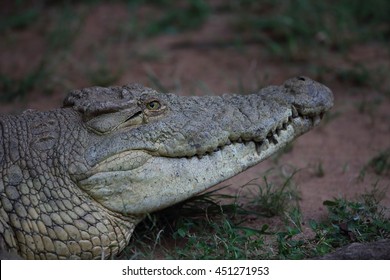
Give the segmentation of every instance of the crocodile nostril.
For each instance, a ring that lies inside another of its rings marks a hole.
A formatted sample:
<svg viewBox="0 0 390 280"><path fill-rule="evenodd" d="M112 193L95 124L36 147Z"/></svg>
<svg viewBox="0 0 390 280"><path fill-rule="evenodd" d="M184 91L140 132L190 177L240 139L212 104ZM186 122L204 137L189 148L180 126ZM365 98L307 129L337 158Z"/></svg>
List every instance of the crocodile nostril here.
<svg viewBox="0 0 390 280"><path fill-rule="evenodd" d="M304 81L306 80L305 77L301 76L297 78L299 79L297 80Z"/></svg>

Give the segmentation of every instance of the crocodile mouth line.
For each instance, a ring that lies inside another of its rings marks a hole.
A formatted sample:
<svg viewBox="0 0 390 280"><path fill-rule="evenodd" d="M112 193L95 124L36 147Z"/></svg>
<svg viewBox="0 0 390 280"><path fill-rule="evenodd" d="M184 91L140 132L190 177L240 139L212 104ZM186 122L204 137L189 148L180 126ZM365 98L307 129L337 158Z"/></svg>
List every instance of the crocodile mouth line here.
<svg viewBox="0 0 390 280"><path fill-rule="evenodd" d="M195 152L194 154L172 157L160 155L154 151L144 150L128 150L112 156L104 160L93 167L84 178L99 173L116 172L133 170L141 166L152 157L161 157L169 159L186 159L190 160L194 158L201 160L206 157L210 157L217 153L222 151L228 147L239 146L237 145L253 146L254 149L258 157L267 157L266 155L262 155L262 153L271 154L275 150L286 144L292 139L296 137L294 130L294 123L298 126L303 125L306 127L303 132L318 124L324 115L323 113L310 115L301 114L293 107L288 117L268 131L265 138L259 139L245 139L241 137L233 140L229 139L224 144L205 152ZM127 164L134 161L134 158L137 153L142 155L137 158L137 164ZM143 158L142 161L138 159Z"/></svg>
<svg viewBox="0 0 390 280"><path fill-rule="evenodd" d="M292 105L291 114L286 119L278 124L268 131L265 138L259 140L255 139L245 139L241 137L237 139L233 140L230 139L225 143L212 150L201 153L196 153L192 155L183 156L187 158L197 157L201 160L204 156L208 156L216 152L223 150L227 146L238 144L242 144L247 145L254 142L258 156L262 152L268 149L271 145L275 145L279 144L281 135L288 130L288 128L294 124L294 122L302 121L308 123L311 128L319 124L324 115L324 113L315 114L311 115L306 115L299 113L297 109Z"/></svg>

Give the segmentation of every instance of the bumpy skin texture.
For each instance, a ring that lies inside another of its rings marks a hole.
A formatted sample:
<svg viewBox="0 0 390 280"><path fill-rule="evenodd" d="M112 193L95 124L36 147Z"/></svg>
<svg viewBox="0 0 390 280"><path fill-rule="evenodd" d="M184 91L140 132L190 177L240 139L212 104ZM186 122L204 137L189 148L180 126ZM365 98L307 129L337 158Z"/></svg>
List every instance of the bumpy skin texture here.
<svg viewBox="0 0 390 280"><path fill-rule="evenodd" d="M134 218L128 218L116 213L112 213L98 204L75 185L74 181L70 177L70 170L76 169L83 164L79 154L85 147L86 131L79 125L80 121L78 114L70 110L57 110L43 113L33 112L27 112L20 116L1 116L1 143L0 148L1 174L0 187L1 195L0 232L1 240L5 248L18 252L23 258L32 259L58 259L79 258L88 259L103 255L108 256L116 253L127 244L134 226Z"/></svg>
<svg viewBox="0 0 390 280"><path fill-rule="evenodd" d="M333 96L328 88L305 77L289 79L281 86L269 86L252 95L231 95L200 97L182 97L167 93L160 93L136 84L106 88L95 87L71 92L65 100L63 108L46 112L27 111L18 116L0 116L0 123L0 250L17 253L22 257L29 259L77 259L106 258L114 256L123 249L128 242L135 225L148 213L161 209L190 197L258 163L319 123L322 115L333 106Z"/></svg>

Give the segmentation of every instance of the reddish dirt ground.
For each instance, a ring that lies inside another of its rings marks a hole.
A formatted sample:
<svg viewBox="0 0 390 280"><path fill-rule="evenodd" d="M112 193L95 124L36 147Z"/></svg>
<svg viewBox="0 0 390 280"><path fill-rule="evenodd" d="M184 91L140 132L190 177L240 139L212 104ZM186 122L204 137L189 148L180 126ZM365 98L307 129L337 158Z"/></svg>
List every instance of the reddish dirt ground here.
<svg viewBox="0 0 390 280"><path fill-rule="evenodd" d="M150 77L154 75L168 89L182 95L233 92L238 92L241 84L247 92L272 84L279 84L292 76L303 75L318 79L332 89L335 97L335 105L326 121L312 131L299 138L293 145L292 150L282 155L277 164L288 170L301 169L293 178L302 198L300 204L304 220L321 219L327 214L322 201L342 196L353 198L369 189L375 184L384 188L390 186L389 174L378 176L369 168L363 181L358 179L360 172L372 158L390 147L390 113L389 80L386 84L358 86L352 83L343 81L334 74L339 70L359 64L374 70L380 67L390 69L389 49L377 43L366 43L354 46L345 54L330 50L319 56L313 55L309 52L304 60L288 61L273 57L262 43L243 45L238 48L233 45L217 47L207 42L231 39L227 16L221 15L210 16L200 29L176 34L130 40L121 39L115 33L123 20L128 17L128 12L121 3L115 4L101 4L87 8L79 7L86 16L71 47L66 50L49 56L50 81L44 80L22 100L0 104L0 113L17 113L27 108L47 110L61 106L61 102L69 89L93 86L87 75L89 70L99 66L99 58L103 57L108 69L119 73L116 85L137 82L153 87ZM44 23L38 22L30 28L8 32L0 42L0 72L14 78L21 78L32 70L46 54L47 47L44 35L39 31ZM260 177L268 168L276 166L272 160L268 160L223 183L236 188L255 178ZM389 187L382 204L390 206L390 191ZM323 170L323 176L318 176L316 169L320 165ZM321 74L314 70L321 68L332 69ZM44 93L50 87L51 94Z"/></svg>

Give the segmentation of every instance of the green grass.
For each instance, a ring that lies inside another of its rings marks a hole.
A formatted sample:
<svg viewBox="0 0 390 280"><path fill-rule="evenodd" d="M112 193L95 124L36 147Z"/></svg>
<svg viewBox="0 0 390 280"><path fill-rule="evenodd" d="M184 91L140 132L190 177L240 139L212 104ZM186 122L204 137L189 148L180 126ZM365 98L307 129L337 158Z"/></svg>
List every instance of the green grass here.
<svg viewBox="0 0 390 280"><path fill-rule="evenodd" d="M286 177L281 174L280 177L285 179L280 182L274 181L270 182L266 174L265 176L264 174L262 182L257 180L253 182L250 182L243 187L248 188L250 192L250 197L252 197L250 203L254 208L257 213L262 216L269 217L277 216L278 215L282 215L288 211L291 206L297 202L300 197L292 179L297 172L295 170L292 174Z"/></svg>
<svg viewBox="0 0 390 280"><path fill-rule="evenodd" d="M134 234L134 239L132 244L125 251L125 257L136 258L152 258L157 256L165 258L184 259L217 259L221 258L236 259L242 259L249 258L253 251L247 248L256 248L262 245L263 238L255 238L256 235L261 236L267 229L267 225L260 229L255 229L243 226L247 212L237 204L235 196L219 194L215 191L211 191L192 198L184 202L151 215L138 226ZM221 199L226 202L222 204L219 202Z"/></svg>
<svg viewBox="0 0 390 280"><path fill-rule="evenodd" d="M201 0L187 0L185 7L180 7L180 5L169 5L165 12L162 16L155 20L150 22L146 27L144 31L148 36L153 36L158 34L163 33L175 34L179 32L200 27L202 23L206 20L209 14L209 6L205 1Z"/></svg>
<svg viewBox="0 0 390 280"><path fill-rule="evenodd" d="M314 172L315 176L320 178L325 176L325 171L323 165L321 161L320 161L316 163L314 167Z"/></svg>
<svg viewBox="0 0 390 280"><path fill-rule="evenodd" d="M390 148L388 148L382 151L381 151L377 154L371 159L369 161L362 169L360 172L360 178L363 179L365 175L368 171L372 171L377 175L381 175L379 176L386 175L390 175Z"/></svg>
<svg viewBox="0 0 390 280"><path fill-rule="evenodd" d="M198 28L203 24L210 14L210 7L206 1L200 0L170 1L165 0L145 1L139 0L137 1L128 1L128 8L132 15L129 24L130 28L129 31L135 36L139 38L146 37L151 37L163 34L176 34L185 31ZM158 13L152 12L141 17L134 12L140 7L145 5L154 6L160 12Z"/></svg>
<svg viewBox="0 0 390 280"><path fill-rule="evenodd" d="M109 60L105 54L101 50L96 52L96 60L95 58L96 63L93 67L88 65L85 66L86 70L85 71L87 76L90 83L96 86L108 87L114 84L119 79L122 74L124 70L121 65L116 65L116 67L112 69L110 66Z"/></svg>
<svg viewBox="0 0 390 280"><path fill-rule="evenodd" d="M1 94L0 97L0 102L10 102L16 100L23 100L28 93L39 86L41 86L42 82L49 77L49 73L47 71L43 62L34 69L23 77L19 79L12 78L4 74L0 74L0 90Z"/></svg>
<svg viewBox="0 0 390 280"><path fill-rule="evenodd" d="M351 201L344 198L337 198L333 200L324 201L324 205L328 208L329 214L329 221L321 223L312 222L312 228L316 231L318 240L326 239L328 244L332 245L332 247L338 247L353 242L368 242L390 237L390 222L388 219L389 210L380 204L386 190L380 189L375 184L371 190L361 195L357 200Z"/></svg>
<svg viewBox="0 0 390 280"><path fill-rule="evenodd" d="M58 68L66 68L66 57L70 50L81 26L83 22L83 17L68 3L59 3L52 9L43 9L46 7L43 2L39 1L30 4L25 1L15 1L11 6L13 5L13 11L3 16L0 22L0 30L3 34L5 39L5 44L9 44L10 48L14 47L15 35L11 32L26 29L30 29L32 33L36 33L37 40L45 40L44 44L45 48L37 55L42 57L40 62L29 72L24 73L22 77L15 77L11 74L5 73L0 73L0 102L10 102L16 100L22 100L32 91L37 90L49 93L52 91L53 83L60 79L55 74Z"/></svg>
<svg viewBox="0 0 390 280"><path fill-rule="evenodd" d="M357 65L353 65L351 68L341 69L336 71L336 76L339 81L343 83L347 83L358 87L364 87L371 86L373 82L373 77L374 73L369 69L365 66L361 64L355 64Z"/></svg>
<svg viewBox="0 0 390 280"><path fill-rule="evenodd" d="M28 27L36 21L42 11L42 7L39 5L33 5L29 7L26 2L28 1L24 1L18 0L20 1L13 1L14 3L9 5L12 7L7 15L0 17L0 32L4 32L8 30L17 29L23 29Z"/></svg>
<svg viewBox="0 0 390 280"><path fill-rule="evenodd" d="M76 39L83 24L83 17L74 7L64 4L51 15L52 16L51 20L52 24L48 29L46 35L47 46L49 51L68 50L72 45L74 40Z"/></svg>
<svg viewBox="0 0 390 280"><path fill-rule="evenodd" d="M387 74L389 71L388 66L381 65L382 61L379 61L379 66L374 67L370 67L365 65L360 62L354 62L348 67L337 69L334 70L335 78L341 83L358 88L369 88L378 92L384 93L386 95L390 94L390 89L387 82ZM365 109L364 104L362 106L363 110Z"/></svg>
<svg viewBox="0 0 390 280"><path fill-rule="evenodd" d="M336 198L332 200L328 200L323 203L327 208L328 212L328 218L322 221L309 220L309 225L311 229L316 235L312 238L306 238L301 236L301 230L297 223L292 224L295 226L287 226L285 231L276 232L279 252L279 258L288 259L294 259L311 258L329 253L337 248L353 242L369 242L387 238L390 236L390 222L388 218L390 208L383 207L380 203L384 196L385 190L379 189L375 184L372 189L361 195L356 200L350 200L343 198Z"/></svg>
<svg viewBox="0 0 390 280"><path fill-rule="evenodd" d="M237 31L251 33L267 43L270 50L276 53L289 53L293 55L300 51L300 46L305 43L312 47L316 45L327 45L339 49L344 49L353 43L371 40L385 40L389 38L390 30L388 14L390 14L390 3L385 0L376 0L369 2L361 0L355 1L346 0L336 1L319 1L301 0L279 1L258 1L242 0L233 2L231 9L235 11L236 16L235 27Z"/></svg>
<svg viewBox="0 0 390 280"><path fill-rule="evenodd" d="M223 194L224 188L208 192L194 197L184 202L148 216L135 230L131 243L124 251L121 258L128 259L281 259L298 259L313 258L333 251L339 247L354 242L368 242L390 237L389 209L381 206L380 202L385 192L374 185L370 190L353 200L340 198L324 201L324 205L328 210L328 217L320 221L310 220L308 226L312 232L311 237L306 237L302 226L304 222L298 203L299 198L295 189L291 189L292 175L283 180L280 186L280 178L271 183L267 177L263 178L263 184L256 184L252 182L244 186L242 191L250 187L249 198ZM267 222L277 218L283 222L280 226L271 228ZM265 212L263 203L275 208L269 212ZM263 221L253 226L253 220Z"/></svg>
<svg viewBox="0 0 390 280"><path fill-rule="evenodd" d="M117 43L140 42L151 37L169 34L177 34L199 29L213 16L228 15L229 38L222 42L217 38L216 43L210 42L204 44L219 48L233 45L240 52L245 52L247 45L252 43L264 45L270 52L272 58L282 58L287 62L301 62L317 60L328 56L330 52L343 50L347 53L348 48L355 44L374 41L386 43L390 36L390 25L388 17L390 13L390 2L385 0L374 0L370 2L359 0L324 1L294 0L261 1L247 0L227 1L216 4L201 0L172 1L164 0L147 1L143 0L117 1L128 7L128 18L118 23L103 40L106 44L104 49L117 47ZM31 91L36 83L49 84L61 80L63 84L72 85L73 81L64 81L77 66L73 56L74 43L80 34L89 10L104 2L100 0L79 2L73 1L37 1L31 2L20 0L13 2L11 9L1 11L0 32L11 47L19 31L27 30L44 40L43 60L45 61L45 69L33 71L17 79L9 73L1 73L1 88L5 94L1 97L4 102L26 95L26 88ZM332 73L341 82L349 85L371 87L389 93L389 89L385 87L388 70L385 66L373 70L363 64L356 64L340 69L329 69L324 66L313 66L311 62L305 69L309 69L317 79ZM92 83L98 85L110 85L120 78L121 70L111 71L117 66L108 61L87 71L86 78ZM138 58L144 61L153 62L161 58L161 49L152 49L140 51L129 50L130 53L138 53ZM249 91L239 76L237 88L240 93ZM163 85L158 85L157 79L150 74L151 83L166 89ZM90 47L101 46L102 41L92 42ZM81 63L86 64L93 64L90 57ZM258 84L263 85L264 78L259 77ZM49 75L40 75L44 72Z"/></svg>
<svg viewBox="0 0 390 280"><path fill-rule="evenodd" d="M270 1L242 0L221 2L216 5L203 0L155 0L151 1L141 0L123 0L118 2L127 3L129 11L134 11L143 6L155 7L154 11L141 18L134 12L132 18L136 17L135 22L136 33L147 36L155 36L161 34L176 34L191 29L199 28L209 17L216 14L226 13L235 14L231 24L238 36L243 32L250 32L257 38L268 42L270 48L277 52L286 48L292 51L298 51L298 45L301 41L315 43L315 41L325 44L330 44L336 47L341 47L350 42L365 40L387 40L390 35L390 28L389 23L390 5L387 0L374 0L369 2L362 0L340 0L322 1L306 0ZM20 0L14 2L10 11L0 19L0 31L18 28L27 28L37 20L45 8L52 7L62 9L70 6L75 2L50 1L50 5L44 1L36 1L32 4L27 1ZM83 1L82 5L96 5L104 1L98 0ZM156 15L156 10L160 11Z"/></svg>

